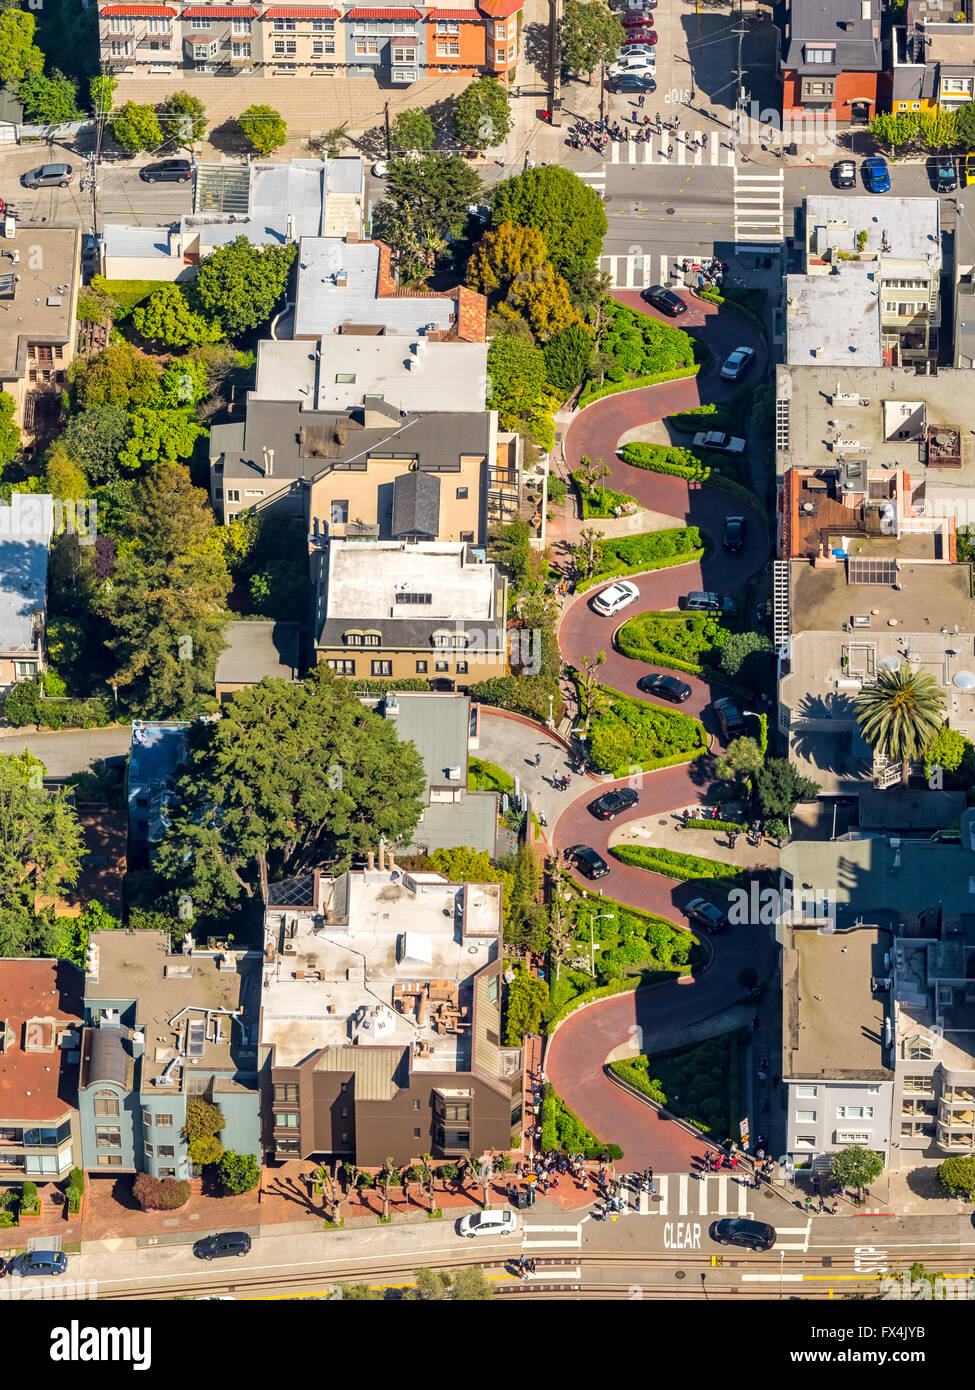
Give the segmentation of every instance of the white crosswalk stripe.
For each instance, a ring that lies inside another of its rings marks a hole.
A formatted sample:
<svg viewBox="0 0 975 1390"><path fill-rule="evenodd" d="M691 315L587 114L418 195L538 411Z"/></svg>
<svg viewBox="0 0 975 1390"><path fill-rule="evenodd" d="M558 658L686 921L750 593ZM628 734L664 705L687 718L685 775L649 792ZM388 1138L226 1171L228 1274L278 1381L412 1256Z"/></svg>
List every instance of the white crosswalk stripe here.
<svg viewBox="0 0 975 1390"><path fill-rule="evenodd" d="M733 167L735 163L734 152L721 144L714 135L710 135L707 148L689 151L683 141L675 139L672 133L665 132L661 135L654 134L649 141L632 140L611 143L609 162L614 165L684 164L690 162L697 166L708 165L712 167ZM675 151L673 157L668 157L667 150L673 144Z"/></svg>
<svg viewBox="0 0 975 1390"><path fill-rule="evenodd" d="M773 173L751 172L736 166L734 174L734 234L737 243L760 244L773 248L784 239L784 170L780 168Z"/></svg>
<svg viewBox="0 0 975 1390"><path fill-rule="evenodd" d="M685 285L696 286L698 273L692 269L685 277L682 273L675 273L675 267L680 266L686 258L692 266L699 266L702 258L700 251L648 254L638 251L627 254L604 255L600 257L599 268L610 276L613 288L641 290L655 284L670 285L680 291Z"/></svg>
<svg viewBox="0 0 975 1390"><path fill-rule="evenodd" d="M582 1227L578 1224L564 1225L524 1225L523 1230L523 1247L528 1249L549 1248L582 1248ZM559 1236L563 1238L553 1238Z"/></svg>
<svg viewBox="0 0 975 1390"><path fill-rule="evenodd" d="M661 1175L655 1179L655 1190L661 1200L649 1204L649 1215L682 1217L691 1215L724 1217L730 1215L752 1218L753 1214L747 1203L753 1190L746 1182L734 1180L729 1174L704 1175L693 1181L687 1173L674 1175Z"/></svg>

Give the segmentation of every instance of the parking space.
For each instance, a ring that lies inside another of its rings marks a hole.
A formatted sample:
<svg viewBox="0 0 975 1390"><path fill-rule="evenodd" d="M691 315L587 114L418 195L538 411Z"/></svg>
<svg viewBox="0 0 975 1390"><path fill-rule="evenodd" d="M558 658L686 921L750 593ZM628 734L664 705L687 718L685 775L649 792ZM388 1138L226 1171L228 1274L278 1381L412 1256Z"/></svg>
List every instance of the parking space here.
<svg viewBox="0 0 975 1390"><path fill-rule="evenodd" d="M0 196L22 221L90 227L90 197L81 187L86 167L83 157L61 146L48 147L45 143L2 148L0 155ZM149 184L140 179L140 171L148 161L142 158L119 162L105 162L97 170L99 218L101 222L129 222L139 225L164 225L192 211L192 184L167 183ZM67 163L72 171L72 182L67 188L51 187L28 190L19 181L25 172L49 162Z"/></svg>

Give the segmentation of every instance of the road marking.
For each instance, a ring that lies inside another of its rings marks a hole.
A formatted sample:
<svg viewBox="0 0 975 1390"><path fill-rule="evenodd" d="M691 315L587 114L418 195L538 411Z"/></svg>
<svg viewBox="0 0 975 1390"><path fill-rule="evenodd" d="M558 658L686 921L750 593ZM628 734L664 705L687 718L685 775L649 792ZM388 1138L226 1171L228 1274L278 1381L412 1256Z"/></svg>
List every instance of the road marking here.
<svg viewBox="0 0 975 1390"><path fill-rule="evenodd" d="M523 1248L568 1248L577 1249L582 1247L582 1229L580 1224L551 1226L543 1225L523 1226ZM533 1239L536 1232L548 1233L565 1235L571 1232L573 1237L569 1239Z"/></svg>
<svg viewBox="0 0 975 1390"><path fill-rule="evenodd" d="M805 1276L801 1273L761 1274L753 1274L743 1273L741 1276L742 1282L765 1283L778 1283L781 1278L782 1283L791 1282L802 1282Z"/></svg>
<svg viewBox="0 0 975 1390"><path fill-rule="evenodd" d="M855 1247L854 1268L861 1273L885 1273L888 1267L886 1250L869 1246L864 1247Z"/></svg>

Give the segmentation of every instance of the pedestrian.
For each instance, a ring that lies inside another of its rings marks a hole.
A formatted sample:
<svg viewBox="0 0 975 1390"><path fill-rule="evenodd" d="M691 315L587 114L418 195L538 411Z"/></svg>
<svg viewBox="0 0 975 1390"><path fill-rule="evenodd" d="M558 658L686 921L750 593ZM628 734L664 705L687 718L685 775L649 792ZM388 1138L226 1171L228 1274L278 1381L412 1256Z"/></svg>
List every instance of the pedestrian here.
<svg viewBox="0 0 975 1390"><path fill-rule="evenodd" d="M638 106L643 109L645 102L645 96L642 92L638 98Z"/></svg>
<svg viewBox="0 0 975 1390"><path fill-rule="evenodd" d="M812 1200L811 1196L807 1195L804 1200L804 1207L807 1212L812 1212L814 1209Z"/></svg>
<svg viewBox="0 0 975 1390"><path fill-rule="evenodd" d="M536 752L535 759L535 764L536 768L539 768L541 764L541 756L540 752Z"/></svg>
<svg viewBox="0 0 975 1390"><path fill-rule="evenodd" d="M662 127L662 119L659 110L655 115L655 125L659 134Z"/></svg>
<svg viewBox="0 0 975 1390"><path fill-rule="evenodd" d="M832 1205L829 1209L829 1214L838 1214L838 1204L834 1201Z"/></svg>
<svg viewBox="0 0 975 1390"><path fill-rule="evenodd" d="M675 130L679 128L680 124L680 118L678 113L674 118L673 125Z"/></svg>
<svg viewBox="0 0 975 1390"><path fill-rule="evenodd" d="M674 144L669 144L667 152L667 158L669 159L673 156L674 152Z"/></svg>
<svg viewBox="0 0 975 1390"><path fill-rule="evenodd" d="M701 145L702 149L707 149L708 145L708 141L709 137L707 132L702 133Z"/></svg>

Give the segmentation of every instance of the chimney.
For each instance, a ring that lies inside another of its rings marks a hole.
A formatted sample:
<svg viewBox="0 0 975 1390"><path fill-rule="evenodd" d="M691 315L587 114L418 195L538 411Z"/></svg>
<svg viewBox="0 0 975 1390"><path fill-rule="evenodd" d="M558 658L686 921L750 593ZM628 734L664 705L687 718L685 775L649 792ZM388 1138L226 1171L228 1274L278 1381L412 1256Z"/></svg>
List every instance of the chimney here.
<svg viewBox="0 0 975 1390"><path fill-rule="evenodd" d="M395 871L396 867L393 851L391 849L388 859L388 868L391 873Z"/></svg>
<svg viewBox="0 0 975 1390"><path fill-rule="evenodd" d="M265 477L271 477L273 472L274 449L263 446L264 471Z"/></svg>
<svg viewBox="0 0 975 1390"><path fill-rule="evenodd" d="M367 854L367 865L368 871L372 872L375 867L375 856L374 852L370 850Z"/></svg>
<svg viewBox="0 0 975 1390"><path fill-rule="evenodd" d="M380 872L385 872L385 846L384 841L380 839L378 850L378 867Z"/></svg>

